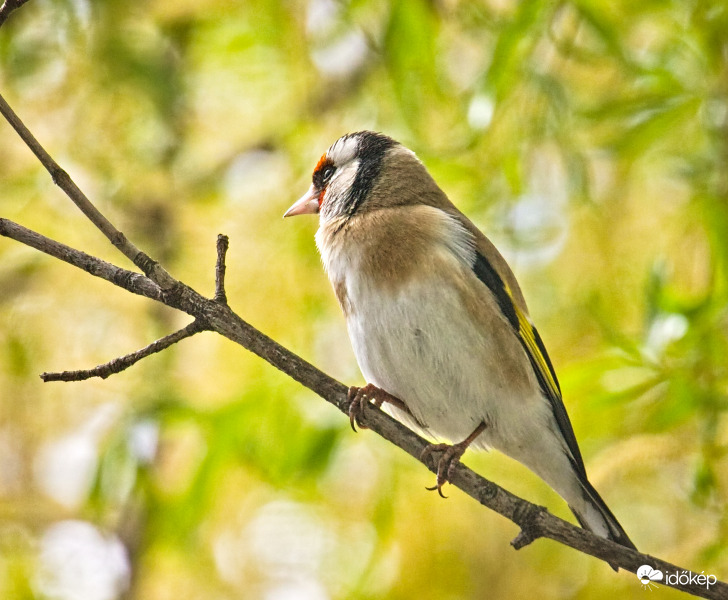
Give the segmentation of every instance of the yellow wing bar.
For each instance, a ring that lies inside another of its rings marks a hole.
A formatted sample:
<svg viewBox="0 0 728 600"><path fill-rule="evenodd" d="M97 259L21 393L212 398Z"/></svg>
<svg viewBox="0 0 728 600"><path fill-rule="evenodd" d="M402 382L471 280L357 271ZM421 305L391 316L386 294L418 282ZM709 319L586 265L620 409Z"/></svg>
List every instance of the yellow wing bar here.
<svg viewBox="0 0 728 600"><path fill-rule="evenodd" d="M550 393L557 397L561 396L560 387L553 367L544 345L537 330L523 312L517 306L515 307L518 320L519 330L518 332L524 346L529 355L534 366L542 377L546 384Z"/></svg>

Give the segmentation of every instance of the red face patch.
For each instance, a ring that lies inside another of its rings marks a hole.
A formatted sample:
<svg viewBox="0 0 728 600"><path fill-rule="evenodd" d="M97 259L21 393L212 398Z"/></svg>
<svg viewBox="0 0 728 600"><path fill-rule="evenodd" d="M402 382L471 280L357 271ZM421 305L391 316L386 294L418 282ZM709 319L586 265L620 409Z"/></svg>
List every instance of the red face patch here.
<svg viewBox="0 0 728 600"><path fill-rule="evenodd" d="M319 172L328 161L326 153L324 153L320 158L314 170L314 173Z"/></svg>

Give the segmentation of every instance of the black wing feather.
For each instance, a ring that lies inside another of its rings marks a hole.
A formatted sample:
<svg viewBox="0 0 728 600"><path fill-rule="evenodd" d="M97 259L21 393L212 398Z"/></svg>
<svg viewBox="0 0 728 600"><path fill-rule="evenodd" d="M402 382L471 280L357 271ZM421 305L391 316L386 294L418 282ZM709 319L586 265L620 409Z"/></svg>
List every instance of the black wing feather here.
<svg viewBox="0 0 728 600"><path fill-rule="evenodd" d="M587 482L585 467L571 423L562 400L561 391L555 371L539 333L522 312L517 307L507 286L492 265L480 252L476 252L475 260L472 268L476 276L493 294L504 316L510 324L515 334L521 343L528 357L543 393L548 400L559 429L571 454L570 458L575 469L583 482Z"/></svg>

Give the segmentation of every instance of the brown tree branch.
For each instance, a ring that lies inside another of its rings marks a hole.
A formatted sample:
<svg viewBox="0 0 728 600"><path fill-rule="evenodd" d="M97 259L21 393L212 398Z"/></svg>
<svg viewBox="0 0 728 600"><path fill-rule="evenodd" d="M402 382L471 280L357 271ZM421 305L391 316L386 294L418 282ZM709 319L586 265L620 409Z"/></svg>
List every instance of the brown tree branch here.
<svg viewBox="0 0 728 600"><path fill-rule="evenodd" d="M153 281L141 274L124 269L58 242L4 218L0 218L0 235L10 238L75 266L93 275L106 280L135 294L161 301L163 292Z"/></svg>
<svg viewBox="0 0 728 600"><path fill-rule="evenodd" d="M106 378L113 374L118 373L130 367L142 359L159 352L184 339L192 336L207 329L206 325L201 321L196 319L185 327L156 341L137 351L115 359L91 369L83 370L56 372L44 372L40 376L44 382L59 381L69 382L86 380L95 377Z"/></svg>
<svg viewBox="0 0 728 600"><path fill-rule="evenodd" d="M215 287L215 294L214 298L218 303L227 304L227 299L224 282L226 271L226 255L229 245L229 240L227 236L219 234L217 240L217 253Z"/></svg>
<svg viewBox="0 0 728 600"><path fill-rule="evenodd" d="M8 18L12 12L30 0L5 0L5 1L0 8L0 26L2 26Z"/></svg>
<svg viewBox="0 0 728 600"><path fill-rule="evenodd" d="M172 277L153 260L140 251L97 210L66 173L55 163L0 96L0 110L49 172L57 184L124 255L131 259L148 277L128 271L52 240L5 219L0 219L0 233L64 261L127 290L145 296L192 315L196 323L224 336L256 354L316 393L348 415L347 387L316 368L250 325L231 310L224 300L224 266L226 243L219 239L215 299L209 299ZM728 599L727 584L690 571L599 537L552 515L546 509L523 500L459 463L452 471L451 483L484 505L514 522L522 530L511 543L517 550L540 537L546 537L635 573L644 564L665 573L681 575L670 586L707 599ZM429 443L375 407L368 405L363 416L365 425L418 460ZM178 332L154 343L168 346L184 337Z"/></svg>

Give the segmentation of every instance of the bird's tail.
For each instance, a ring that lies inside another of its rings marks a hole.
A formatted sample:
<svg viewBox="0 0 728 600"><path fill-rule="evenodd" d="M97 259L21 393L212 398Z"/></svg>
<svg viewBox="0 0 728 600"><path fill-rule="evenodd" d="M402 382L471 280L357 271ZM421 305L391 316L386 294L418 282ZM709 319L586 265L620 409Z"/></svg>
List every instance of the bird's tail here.
<svg viewBox="0 0 728 600"><path fill-rule="evenodd" d="M584 501L580 507L569 506L582 527L628 548L637 550L635 546L597 491L586 478L580 478L580 482L584 495Z"/></svg>

